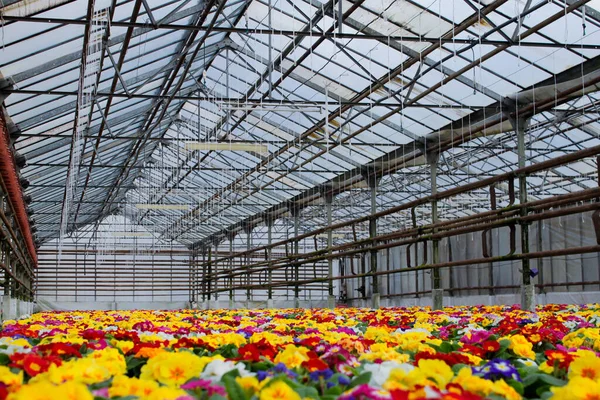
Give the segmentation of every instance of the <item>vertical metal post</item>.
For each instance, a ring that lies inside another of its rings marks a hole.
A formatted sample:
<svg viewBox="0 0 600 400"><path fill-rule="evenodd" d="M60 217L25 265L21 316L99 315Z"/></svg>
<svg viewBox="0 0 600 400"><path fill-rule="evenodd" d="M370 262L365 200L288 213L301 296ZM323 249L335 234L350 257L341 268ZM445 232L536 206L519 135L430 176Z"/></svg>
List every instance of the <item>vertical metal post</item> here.
<svg viewBox="0 0 600 400"><path fill-rule="evenodd" d="M228 237L229 241L229 247L230 265L230 269L234 269L233 248L233 242L235 238L235 234L236 233L230 232ZM234 293L233 286L234 286L233 277L230 277L229 280L230 291L229 292L229 304L230 308L233 308L234 297Z"/></svg>
<svg viewBox="0 0 600 400"><path fill-rule="evenodd" d="M299 265L296 261L299 254L299 241L297 238L299 234L300 214L300 208L295 204L289 204L288 209L293 218L293 228L294 232L293 253L295 257L293 264L295 285L294 286L294 307L299 309L300 305L300 290L298 282L299 280Z"/></svg>
<svg viewBox="0 0 600 400"><path fill-rule="evenodd" d="M212 269L212 244L209 244L208 248L207 261L207 266L208 276L206 284L208 296L207 294L207 301L210 302L212 295L211 291ZM210 303L208 307L209 309L210 307Z"/></svg>
<svg viewBox="0 0 600 400"><path fill-rule="evenodd" d="M252 247L252 235L253 227L249 225L246 225L244 229L246 236L247 251L249 251ZM251 290L248 286L246 293L246 298L248 303L248 305L251 299ZM246 277L246 281L247 285L251 285L251 274L249 269ZM250 252L246 256L246 261L249 266L250 263Z"/></svg>
<svg viewBox="0 0 600 400"><path fill-rule="evenodd" d="M530 263L530 259L522 259L521 264L522 279L521 298L521 305L523 310L535 311L535 286L531 284ZM517 136L518 165L518 169L526 167L526 154L525 133L528 123L528 119L518 117L510 119ZM529 225L526 223L520 223L521 243L521 253L525 254L529 252ZM527 202L527 182L525 173L518 176L519 182L519 199L521 205ZM529 213L525 208L521 208L521 216L525 216Z"/></svg>
<svg viewBox="0 0 600 400"><path fill-rule="evenodd" d="M335 302L333 278L333 264L332 251L331 249L333 245L333 231L331 228L332 222L332 213L333 193L328 188L324 190L324 197L326 205L327 223L328 227L327 234L328 264L328 307L331 309L335 308Z"/></svg>
<svg viewBox="0 0 600 400"><path fill-rule="evenodd" d="M202 283L201 288L198 289L202 291L202 302L206 301L207 297L206 295L207 289L206 274L207 276L206 250L204 247L202 250L202 266L203 272Z"/></svg>
<svg viewBox="0 0 600 400"><path fill-rule="evenodd" d="M438 201L436 197L437 193L437 170L439 157L439 153L436 152L432 153L428 153L427 157L430 167L431 193L432 197L431 206L431 216L432 224L437 224L439 219L438 208ZM441 272L439 268L434 268L432 271L432 290L433 310L441 310L443 307L443 290L441 287ZM432 258L433 264L439 264L439 239L434 239L432 242ZM438 229L434 227L433 234L437 233Z"/></svg>
<svg viewBox="0 0 600 400"><path fill-rule="evenodd" d="M381 175L375 169L369 170L367 169L363 171L363 178L367 181L370 191L370 211L371 217L369 220L369 236L372 240L377 237L377 220L374 216L377 212L377 193L379 180ZM371 304L372 308L377 309L380 307L380 302L379 279L376 274L378 270L378 251L373 248L370 252L370 268L372 287L372 293ZM371 242L370 246L375 247L377 243ZM365 288L365 295L366 293L366 286Z"/></svg>
<svg viewBox="0 0 600 400"><path fill-rule="evenodd" d="M266 220L267 230L267 260L269 268L267 273L268 275L268 299L267 308L273 308L272 299L273 295L272 282L272 271L271 267L272 255L272 230L274 221L272 216L267 216L265 220Z"/></svg>

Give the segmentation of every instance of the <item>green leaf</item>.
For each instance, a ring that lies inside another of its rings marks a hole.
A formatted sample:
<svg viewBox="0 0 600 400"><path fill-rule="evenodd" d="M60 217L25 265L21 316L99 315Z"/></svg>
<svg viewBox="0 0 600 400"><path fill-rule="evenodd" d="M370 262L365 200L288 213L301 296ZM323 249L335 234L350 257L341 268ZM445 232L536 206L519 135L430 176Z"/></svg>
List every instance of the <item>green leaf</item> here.
<svg viewBox="0 0 600 400"><path fill-rule="evenodd" d="M317 389L313 387L307 386L301 386L299 387L294 389L303 399L306 398L318 399L319 395Z"/></svg>
<svg viewBox="0 0 600 400"><path fill-rule="evenodd" d="M10 363L10 359L8 355L4 353L0 353L0 365L8 365Z"/></svg>
<svg viewBox="0 0 600 400"><path fill-rule="evenodd" d="M453 346L450 342L445 341L439 346L442 353L450 353L455 350L454 349Z"/></svg>
<svg viewBox="0 0 600 400"><path fill-rule="evenodd" d="M241 387L236 381L234 376L226 374L222 376L222 381L225 386L228 396L229 400L245 400L247 399L246 395L244 391ZM239 376L239 371L236 369L232 371L237 371Z"/></svg>
<svg viewBox="0 0 600 400"><path fill-rule="evenodd" d="M360 385L365 384L366 384L371 380L372 374L371 372L364 372L358 376L353 379L352 380L348 387L349 388L353 388Z"/></svg>
<svg viewBox="0 0 600 400"><path fill-rule="evenodd" d="M332 386L332 387L328 389L325 391L325 395L335 395L336 397L342 394L343 392L342 388L339 386Z"/></svg>
<svg viewBox="0 0 600 400"><path fill-rule="evenodd" d="M271 368L273 364L269 362L255 362L257 363L252 363L250 364L250 368L253 372L260 371L265 371Z"/></svg>
<svg viewBox="0 0 600 400"><path fill-rule="evenodd" d="M522 379L522 383L524 387L528 387L530 386L539 380L539 375L541 374L530 374Z"/></svg>
<svg viewBox="0 0 600 400"><path fill-rule="evenodd" d="M510 344L510 340L506 339L503 339L499 341L500 347L499 352L501 352L505 351L509 348Z"/></svg>
<svg viewBox="0 0 600 400"><path fill-rule="evenodd" d="M138 358L134 356L127 356L126 359L127 370L129 371L146 363L146 360L142 358Z"/></svg>
<svg viewBox="0 0 600 400"><path fill-rule="evenodd" d="M568 383L565 381L550 375L546 374L538 374L540 375L539 379L543 382L548 384L552 386L558 386L558 387L566 385Z"/></svg>
<svg viewBox="0 0 600 400"><path fill-rule="evenodd" d="M207 400L227 400L227 398L222 396L218 394L214 394Z"/></svg>
<svg viewBox="0 0 600 400"><path fill-rule="evenodd" d="M461 363L457 364L456 364L451 367L453 372L456 374L462 369L466 367L471 368L464 364L459 364Z"/></svg>
<svg viewBox="0 0 600 400"><path fill-rule="evenodd" d="M224 382L224 378L229 377L236 379L234 378L240 377L239 369L235 368L226 373L222 376L221 381Z"/></svg>

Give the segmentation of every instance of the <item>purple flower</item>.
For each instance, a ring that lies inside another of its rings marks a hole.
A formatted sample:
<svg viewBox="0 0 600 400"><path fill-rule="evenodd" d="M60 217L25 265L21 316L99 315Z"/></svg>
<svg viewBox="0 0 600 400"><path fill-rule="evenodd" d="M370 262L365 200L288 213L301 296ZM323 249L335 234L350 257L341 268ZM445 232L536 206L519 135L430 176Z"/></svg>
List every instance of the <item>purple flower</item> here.
<svg viewBox="0 0 600 400"><path fill-rule="evenodd" d="M513 379L518 381L522 381L518 371L508 360L500 359L495 359L488 362L484 367L480 369L480 372L484 374L484 379L495 380L505 378Z"/></svg>
<svg viewBox="0 0 600 400"><path fill-rule="evenodd" d="M338 383L341 385L349 385L351 382L350 378L346 376L343 375L338 377Z"/></svg>
<svg viewBox="0 0 600 400"><path fill-rule="evenodd" d="M330 369L323 369L325 370L320 370L311 372L309 375L312 381L317 381L321 378L325 379L326 380L332 377L334 372Z"/></svg>
<svg viewBox="0 0 600 400"><path fill-rule="evenodd" d="M286 367L284 363L278 363L272 368L273 372L278 373L283 373L287 375L288 377L293 378L297 377L297 374L291 370Z"/></svg>
<svg viewBox="0 0 600 400"><path fill-rule="evenodd" d="M269 376L269 373L265 371L257 371L256 374L256 376L259 382L263 381L265 379Z"/></svg>

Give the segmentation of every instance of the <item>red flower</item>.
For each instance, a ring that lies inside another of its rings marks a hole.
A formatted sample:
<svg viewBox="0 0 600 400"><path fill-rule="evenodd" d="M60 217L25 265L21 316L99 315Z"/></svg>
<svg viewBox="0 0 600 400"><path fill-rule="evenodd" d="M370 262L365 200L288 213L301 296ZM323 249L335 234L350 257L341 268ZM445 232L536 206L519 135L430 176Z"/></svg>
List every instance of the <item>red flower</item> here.
<svg viewBox="0 0 600 400"><path fill-rule="evenodd" d="M34 353L25 354L21 353L15 353L9 357L12 362L9 366L23 369L29 376L34 377L40 373L45 372L49 369L50 365L54 363L60 365L62 360L56 356L52 356L42 357Z"/></svg>
<svg viewBox="0 0 600 400"><path fill-rule="evenodd" d="M67 358L71 356L80 358L81 354L77 346L71 344L63 343L51 343L49 344L39 345L34 348L39 353L50 356L59 356Z"/></svg>
<svg viewBox="0 0 600 400"><path fill-rule="evenodd" d="M278 352L276 348L269 343L265 339L261 339L261 340L255 343L251 343L241 346L238 350L239 355L242 360L251 361L255 362L262 361L262 357L272 361Z"/></svg>
<svg viewBox="0 0 600 400"><path fill-rule="evenodd" d="M300 341L298 344L299 345L304 347L313 348L318 345L321 341L321 339L317 337L310 337L312 338L307 338Z"/></svg>
<svg viewBox="0 0 600 400"><path fill-rule="evenodd" d="M494 340L489 340L482 343L482 348L488 353L493 353L497 352L500 348L500 343Z"/></svg>
<svg viewBox="0 0 600 400"><path fill-rule="evenodd" d="M419 364L418 363L420 359L430 359L441 360L445 362L450 366L458 364L462 364L471 365L473 364L469 358L466 355L454 352L446 354L442 353L431 354L426 352L421 352L416 354L415 359L415 364Z"/></svg>
<svg viewBox="0 0 600 400"><path fill-rule="evenodd" d="M409 400L410 391L407 391L399 389L394 389L390 391L391 399L394 400Z"/></svg>
<svg viewBox="0 0 600 400"><path fill-rule="evenodd" d="M468 344L463 344L462 349L462 351L467 352L476 356L480 357L484 357L486 352L485 349L479 347L474 345Z"/></svg>
<svg viewBox="0 0 600 400"><path fill-rule="evenodd" d="M82 332L81 333L81 337L87 340L99 340L105 338L106 335L104 331L100 330L91 329L87 329Z"/></svg>
<svg viewBox="0 0 600 400"><path fill-rule="evenodd" d="M261 354L258 346L254 343L250 343L242 346L237 350L242 360L256 362L260 361Z"/></svg>
<svg viewBox="0 0 600 400"><path fill-rule="evenodd" d="M548 350L544 353L548 359L546 363L550 366L554 366L557 365L561 368L567 370L570 364L574 359L572 355L564 351L558 350Z"/></svg>
<svg viewBox="0 0 600 400"><path fill-rule="evenodd" d="M309 372L319 371L328 369L329 367L327 363L318 358L311 358L311 359L302 363L302 367L306 368Z"/></svg>

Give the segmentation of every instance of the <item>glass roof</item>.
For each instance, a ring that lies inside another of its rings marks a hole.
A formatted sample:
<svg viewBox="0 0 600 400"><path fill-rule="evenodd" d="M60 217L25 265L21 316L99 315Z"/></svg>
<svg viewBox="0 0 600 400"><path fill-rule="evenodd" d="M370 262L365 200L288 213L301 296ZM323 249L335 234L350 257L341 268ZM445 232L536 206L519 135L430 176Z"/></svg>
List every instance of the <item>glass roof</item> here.
<svg viewBox="0 0 600 400"><path fill-rule="evenodd" d="M507 111L510 104L547 104L531 113L526 138L528 165L600 143L596 86L561 97L555 94L594 77L600 58L600 0L360 0L354 1L298 0L143 0L45 0L32 7L21 1L0 9L4 22L0 39L0 93L9 116L23 133L15 147L29 159L23 174L28 179L41 241L57 238L66 212L69 232L115 214L125 215L160 239L190 246L240 226L245 221L294 201L305 204L306 229L327 224L321 202L303 202L324 185L338 185L368 166L379 168L399 159L381 180L377 196L378 209L384 209L431 193L430 168L421 156L432 146L440 150L438 191L516 169L518 157L515 131L504 122L476 130L477 124ZM530 177L528 184L532 199L597 186L595 162L587 160ZM351 219L369 212L369 188L358 185L343 187L334 199L334 220ZM457 217L487 207L488 193L474 192L441 204L441 217ZM79 116L89 117L84 127L79 166L69 169L76 147L75 126ZM398 214L383 220L381 230L397 229L410 223L410 215ZM78 100L84 95L81 76L88 71L94 90L84 108ZM68 173L75 177L72 205L65 201ZM95 67L84 51L92 42L100 55ZM420 217L426 222L430 211L424 206ZM94 22L105 12L110 23Z"/></svg>

